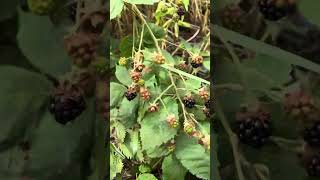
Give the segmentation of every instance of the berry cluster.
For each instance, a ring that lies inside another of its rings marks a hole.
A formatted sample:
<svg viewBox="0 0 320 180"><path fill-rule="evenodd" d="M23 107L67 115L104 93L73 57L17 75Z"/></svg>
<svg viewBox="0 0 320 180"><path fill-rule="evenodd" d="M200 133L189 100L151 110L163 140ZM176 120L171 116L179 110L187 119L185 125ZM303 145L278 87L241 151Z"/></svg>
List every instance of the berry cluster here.
<svg viewBox="0 0 320 180"><path fill-rule="evenodd" d="M135 99L135 98L137 95L136 87L131 87L133 86L129 87L125 93L125 97L126 97L128 101L130 101L134 99Z"/></svg>
<svg viewBox="0 0 320 180"><path fill-rule="evenodd" d="M191 58L191 63L190 63L193 68L197 68L202 66L203 64L203 57L199 55L193 55Z"/></svg>
<svg viewBox="0 0 320 180"><path fill-rule="evenodd" d="M177 10L177 13L180 17L185 15L186 11L184 7L185 6L179 6Z"/></svg>
<svg viewBox="0 0 320 180"><path fill-rule="evenodd" d="M303 150L301 158L304 166L309 176L313 176L320 177L320 157L319 153L320 141L320 124L318 112L318 107L317 107L313 97L309 94L304 91L300 90L298 91L294 91L286 94L284 104L285 102L285 111L292 117L300 121L301 124L304 129L302 132L304 143Z"/></svg>
<svg viewBox="0 0 320 180"><path fill-rule="evenodd" d="M155 52L153 55L153 59L156 64L164 64L165 62L165 58L162 54Z"/></svg>
<svg viewBox="0 0 320 180"><path fill-rule="evenodd" d="M296 4L295 0L259 0L258 3L258 7L260 11L263 15L265 19L272 21L277 21L285 17L294 12L295 12L296 8Z"/></svg>
<svg viewBox="0 0 320 180"><path fill-rule="evenodd" d="M191 96L185 96L183 99L184 106L188 108L193 108L194 107L196 103L195 99Z"/></svg>
<svg viewBox="0 0 320 180"><path fill-rule="evenodd" d="M73 63L74 64L80 67L86 67L91 63L95 56L97 47L96 48L98 38L96 34L92 34L80 32L80 33L73 34L64 39L64 43L67 51L69 55L72 59Z"/></svg>
<svg viewBox="0 0 320 180"><path fill-rule="evenodd" d="M178 127L179 123L179 122L176 118L174 114L169 114L171 115L168 115L166 120L168 124L171 128L175 128Z"/></svg>
<svg viewBox="0 0 320 180"><path fill-rule="evenodd" d="M261 108L256 109L258 110L249 111L246 107L239 112L237 113L236 118L237 122L236 127L236 131L240 141L246 144L250 145L254 147L260 147L266 143L268 139L271 134L271 128L270 113L265 110Z"/></svg>
<svg viewBox="0 0 320 180"><path fill-rule="evenodd" d="M307 120L305 121L313 120L318 117L317 116L317 109L314 102L313 98L309 95L302 91L294 91L296 92L291 92L286 94L285 96L284 105L284 109L287 114L295 119L302 120Z"/></svg>
<svg viewBox="0 0 320 180"><path fill-rule="evenodd" d="M55 89L54 93L50 96L50 101L49 110L51 114L53 114L57 122L62 123L60 124L65 124L75 119L85 110L86 106L86 104L83 96L81 91L77 88L75 86L71 86L71 87L66 84L63 84Z"/></svg>
<svg viewBox="0 0 320 180"><path fill-rule="evenodd" d="M245 23L245 18L243 17L245 13L239 6L240 5L234 4L233 3L231 4L226 6L223 10L221 14L221 22L223 26L231 30L238 31L244 27Z"/></svg>
<svg viewBox="0 0 320 180"><path fill-rule="evenodd" d="M316 154L312 156L307 163L306 168L307 168L307 172L309 176L320 177L320 154Z"/></svg>
<svg viewBox="0 0 320 180"><path fill-rule="evenodd" d="M320 147L320 121L317 122L310 128L305 129L304 132L303 137L304 135L304 139L308 144L309 146L314 147Z"/></svg>

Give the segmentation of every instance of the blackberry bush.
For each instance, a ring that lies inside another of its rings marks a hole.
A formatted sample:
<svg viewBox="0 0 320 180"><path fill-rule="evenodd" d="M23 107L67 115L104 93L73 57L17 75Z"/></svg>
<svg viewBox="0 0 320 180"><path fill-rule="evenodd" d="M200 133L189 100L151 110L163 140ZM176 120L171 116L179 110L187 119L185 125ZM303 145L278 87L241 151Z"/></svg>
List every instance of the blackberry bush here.
<svg viewBox="0 0 320 180"><path fill-rule="evenodd" d="M210 45L208 24L209 12L207 8L209 1L204 2L188 1L172 1L162 0L158 2L143 1L143 4L149 4L149 6L139 5L129 1L124 4L124 8L111 8L111 26L112 36L116 42L110 51L112 72L116 75L112 79L110 98L111 104L110 123L115 125L109 131L114 132L111 136L113 140L110 144L110 157L115 160L110 165L110 179L183 179L187 178L200 179L209 179L210 169L209 156L210 144L209 111L203 112L204 103L210 98L209 92L210 86L209 80L197 75L201 71L208 76L210 68L209 49ZM145 166L152 167L152 171L138 170ZM202 8L206 9L204 16L192 17L196 13L202 15ZM113 1L116 7L123 7L117 1ZM177 174L173 173L171 167L180 172ZM182 62L186 68L178 68ZM193 36L193 40L186 41ZM129 22L134 25L127 26Z"/></svg>

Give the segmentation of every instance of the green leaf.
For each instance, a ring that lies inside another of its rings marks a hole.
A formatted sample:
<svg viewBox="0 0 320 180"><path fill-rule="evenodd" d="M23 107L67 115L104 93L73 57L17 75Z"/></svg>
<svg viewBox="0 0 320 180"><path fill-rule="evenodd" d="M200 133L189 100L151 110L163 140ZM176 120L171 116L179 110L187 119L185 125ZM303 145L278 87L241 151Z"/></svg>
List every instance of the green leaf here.
<svg viewBox="0 0 320 180"><path fill-rule="evenodd" d="M152 170L150 166L146 164L141 164L139 167L140 174L141 173L150 173Z"/></svg>
<svg viewBox="0 0 320 180"><path fill-rule="evenodd" d="M129 75L129 73L127 69L125 67L117 65L116 67L116 71L115 74L118 80L123 84L129 86L132 84L132 81Z"/></svg>
<svg viewBox="0 0 320 180"><path fill-rule="evenodd" d="M303 0L298 3L299 7L299 11L309 20L313 23L318 24L316 25L320 26L320 19L318 15L319 11L320 3L319 1L307 0Z"/></svg>
<svg viewBox="0 0 320 180"><path fill-rule="evenodd" d="M31 63L37 67L42 71L58 77L70 70L70 60L67 55L63 45L63 39L64 33L52 24L47 16L38 16L26 13L19 11L19 31L17 37L19 46L25 56L29 59Z"/></svg>
<svg viewBox="0 0 320 180"><path fill-rule="evenodd" d="M186 88L192 90L198 90L201 86L201 82L193 79L188 79L184 82L186 83Z"/></svg>
<svg viewBox="0 0 320 180"><path fill-rule="evenodd" d="M171 139L175 136L177 132L177 128L170 128L166 122L166 118L168 114L174 114L177 118L179 117L178 110L178 106L176 101L171 98L166 98L163 100L166 107L166 108L162 107L161 106L160 111L146 114L144 118L141 123L140 136L141 136L142 146L143 149L148 149L157 147Z"/></svg>
<svg viewBox="0 0 320 180"><path fill-rule="evenodd" d="M156 38L157 39L161 39L165 37L166 33L165 29L164 28L153 23L148 23L148 25ZM154 41L151 34L150 33L147 29L146 27L144 33L143 37L143 41L145 46L150 48L154 48Z"/></svg>
<svg viewBox="0 0 320 180"><path fill-rule="evenodd" d="M110 152L110 178L113 179L116 177L116 174L121 173L122 169L123 169L123 165L122 161L118 155L117 157L114 153Z"/></svg>
<svg viewBox="0 0 320 180"><path fill-rule="evenodd" d="M124 4L123 0L111 0L110 3L110 20L114 19L115 18L120 15L123 9L124 5Z"/></svg>
<svg viewBox="0 0 320 180"><path fill-rule="evenodd" d="M189 3L189 0L182 0L182 1L184 5L186 10L188 11L190 1Z"/></svg>
<svg viewBox="0 0 320 180"><path fill-rule="evenodd" d="M39 74L34 73L23 69L11 66L0 66L0 80L1 84L0 93L0 113L1 117L0 136L0 150L5 149L9 146L14 145L17 139L23 137L25 131L33 125L42 116L43 110L40 108L44 105L47 95L53 86L47 79Z"/></svg>
<svg viewBox="0 0 320 180"><path fill-rule="evenodd" d="M121 53L121 57L130 57L132 56L133 42L133 37L134 36L130 35L125 37L121 40L119 47Z"/></svg>
<svg viewBox="0 0 320 180"><path fill-rule="evenodd" d="M176 142L176 148L175 153L176 157L180 160L181 164L194 175L198 177L199 178L206 179L210 179L210 153L205 150L202 146L198 144L196 139L192 138L192 139L188 137L188 136L184 134L179 136Z"/></svg>
<svg viewBox="0 0 320 180"><path fill-rule="evenodd" d="M261 54L270 56L281 61L303 67L309 70L320 73L320 65L316 64L311 61L304 58L288 52L279 48L269 45L265 43L246 36L240 34L226 29L222 27L217 25L213 25L214 32L212 33L217 33L227 41L229 41L243 46L247 48L255 51Z"/></svg>
<svg viewBox="0 0 320 180"><path fill-rule="evenodd" d="M152 174L147 173L145 174L140 174L137 179L138 180L157 180L157 178Z"/></svg>
<svg viewBox="0 0 320 180"><path fill-rule="evenodd" d="M308 180L306 179L312 180L307 177L305 170L301 164L299 164L299 157L295 154L297 153L292 152L282 149L275 145L269 145L271 146L266 146L262 149L258 150L250 148L244 148L245 152L245 157L251 162L258 162L262 164L264 164L269 168L270 174L270 179L275 179L275 180L279 179L302 180Z"/></svg>
<svg viewBox="0 0 320 180"><path fill-rule="evenodd" d="M33 131L32 147L29 152L30 158L26 167L26 172L33 175L38 179L46 179L51 176L63 173L69 174L69 167L76 166L78 164L82 164L88 161L87 157L90 153L92 148L92 142L95 137L93 133L93 126L95 126L95 119L94 100L87 100L87 109L77 118L73 122L66 125L62 125L56 122L53 116L47 111L41 120L41 123L37 129ZM76 178L78 175L75 175Z"/></svg>
<svg viewBox="0 0 320 180"><path fill-rule="evenodd" d="M114 108L118 103L119 105L119 101L123 98L123 95L126 91L126 87L125 87L122 85L117 83L111 82L110 85L110 108Z"/></svg>
<svg viewBox="0 0 320 180"><path fill-rule="evenodd" d="M168 156L163 160L162 166L163 180L170 180L174 179L175 180L182 180L186 179L184 178L186 174L187 171L175 157L172 154Z"/></svg>
<svg viewBox="0 0 320 180"><path fill-rule="evenodd" d="M122 143L124 142L126 135L126 130L125 126L121 123L117 121L113 121L115 122L111 124L111 129L115 128L117 140Z"/></svg>
<svg viewBox="0 0 320 180"><path fill-rule="evenodd" d="M122 101L122 102L119 109L119 118L123 119L122 120L121 122L125 125L126 128L129 128L134 125L134 124L136 120L136 116L139 102L138 98L133 99L135 100L129 101L125 98Z"/></svg>
<svg viewBox="0 0 320 180"><path fill-rule="evenodd" d="M130 132L130 148L131 148L134 155L141 149L141 146L139 138L139 131L135 130L135 131Z"/></svg>
<svg viewBox="0 0 320 180"><path fill-rule="evenodd" d="M125 0L125 2L133 4L139 4L152 5L160 0Z"/></svg>
<svg viewBox="0 0 320 180"><path fill-rule="evenodd" d="M290 72L292 68L290 64L288 62L277 59L278 58L271 57L267 55L258 54L255 58L255 59L245 61L243 64L247 66L255 69L269 78L276 82L280 85L287 82L290 79L288 79Z"/></svg>

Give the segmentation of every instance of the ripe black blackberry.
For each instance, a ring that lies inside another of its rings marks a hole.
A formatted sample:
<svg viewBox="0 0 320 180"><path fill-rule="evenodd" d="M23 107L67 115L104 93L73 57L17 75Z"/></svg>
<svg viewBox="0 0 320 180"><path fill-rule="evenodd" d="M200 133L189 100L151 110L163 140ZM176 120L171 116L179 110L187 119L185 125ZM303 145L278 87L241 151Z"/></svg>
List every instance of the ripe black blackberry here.
<svg viewBox="0 0 320 180"><path fill-rule="evenodd" d="M210 109L210 100L207 100L205 103L205 107L209 109Z"/></svg>
<svg viewBox="0 0 320 180"><path fill-rule="evenodd" d="M135 99L135 98L137 95L137 93L135 89L131 87L129 87L127 91L125 93L125 97L126 97L128 101L130 101L134 99Z"/></svg>
<svg viewBox="0 0 320 180"><path fill-rule="evenodd" d="M203 57L199 55L193 55L191 58L191 63L190 63L193 68L197 68L202 66L203 64Z"/></svg>
<svg viewBox="0 0 320 180"><path fill-rule="evenodd" d="M306 165L306 169L309 176L318 177L320 177L320 155L318 154L314 154L316 155L313 155L307 163Z"/></svg>
<svg viewBox="0 0 320 180"><path fill-rule="evenodd" d="M270 117L269 113L260 109L260 110L252 112L241 112L237 114L237 117L236 132L241 142L248 145L258 148L265 144L270 136L271 134L271 126Z"/></svg>
<svg viewBox="0 0 320 180"><path fill-rule="evenodd" d="M83 96L81 91L73 86L69 88L67 87L61 86L54 90L56 91L50 96L50 102L49 109L50 113L54 115L56 121L62 124L66 124L66 123L75 119L86 109L86 104Z"/></svg>
<svg viewBox="0 0 320 180"><path fill-rule="evenodd" d="M309 146L314 147L320 147L320 121L318 121L310 128L305 129L303 134L304 138L304 139L308 144Z"/></svg>
<svg viewBox="0 0 320 180"><path fill-rule="evenodd" d="M296 0L259 0L258 3L258 7L260 11L267 20L273 21L277 21L294 12L296 8L295 1Z"/></svg>
<svg viewBox="0 0 320 180"><path fill-rule="evenodd" d="M180 17L184 15L185 15L186 12L184 7L183 6L179 6L177 12L177 13Z"/></svg>
<svg viewBox="0 0 320 180"><path fill-rule="evenodd" d="M195 99L191 96L186 96L185 98L184 96L183 102L185 106L185 107L189 108L193 108L194 107L196 103Z"/></svg>
<svg viewBox="0 0 320 180"><path fill-rule="evenodd" d="M200 63L192 62L190 63L193 68L197 68L202 66L204 64Z"/></svg>

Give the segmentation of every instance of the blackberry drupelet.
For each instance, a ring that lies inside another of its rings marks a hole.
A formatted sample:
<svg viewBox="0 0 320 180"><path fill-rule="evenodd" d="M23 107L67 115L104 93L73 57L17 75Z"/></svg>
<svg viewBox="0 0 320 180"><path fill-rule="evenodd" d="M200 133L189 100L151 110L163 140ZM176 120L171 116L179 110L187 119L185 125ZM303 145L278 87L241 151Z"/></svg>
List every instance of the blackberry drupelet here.
<svg viewBox="0 0 320 180"><path fill-rule="evenodd" d="M184 15L185 15L186 12L184 7L183 6L179 6L177 12L177 13L180 17Z"/></svg>
<svg viewBox="0 0 320 180"><path fill-rule="evenodd" d="M241 112L237 114L236 132L241 142L248 145L258 148L265 144L268 140L271 134L271 126L270 115L268 112L264 111L261 109L257 110L259 111L247 112Z"/></svg>
<svg viewBox="0 0 320 180"><path fill-rule="evenodd" d="M81 92L76 88L72 87L68 89L63 87L58 87L55 91L50 97L50 104L49 109L50 113L54 115L56 121L62 124L66 124L66 123L75 119L86 109L86 104L83 96Z"/></svg>
<svg viewBox="0 0 320 180"><path fill-rule="evenodd" d="M258 7L260 11L263 15L265 19L272 21L277 21L294 12L296 7L295 4L294 0L259 0L258 3Z"/></svg>
<svg viewBox="0 0 320 180"><path fill-rule="evenodd" d="M314 155L310 158L310 159L306 166L306 169L309 176L318 177L320 177L320 155L318 154Z"/></svg>
<svg viewBox="0 0 320 180"><path fill-rule="evenodd" d="M190 96L186 96L185 98L184 96L183 102L185 106L185 107L189 108L193 108L194 107L196 103L194 98Z"/></svg>
<svg viewBox="0 0 320 180"><path fill-rule="evenodd" d="M317 122L310 128L305 129L303 134L304 138L304 139L308 144L309 146L314 147L320 147L320 121Z"/></svg>

